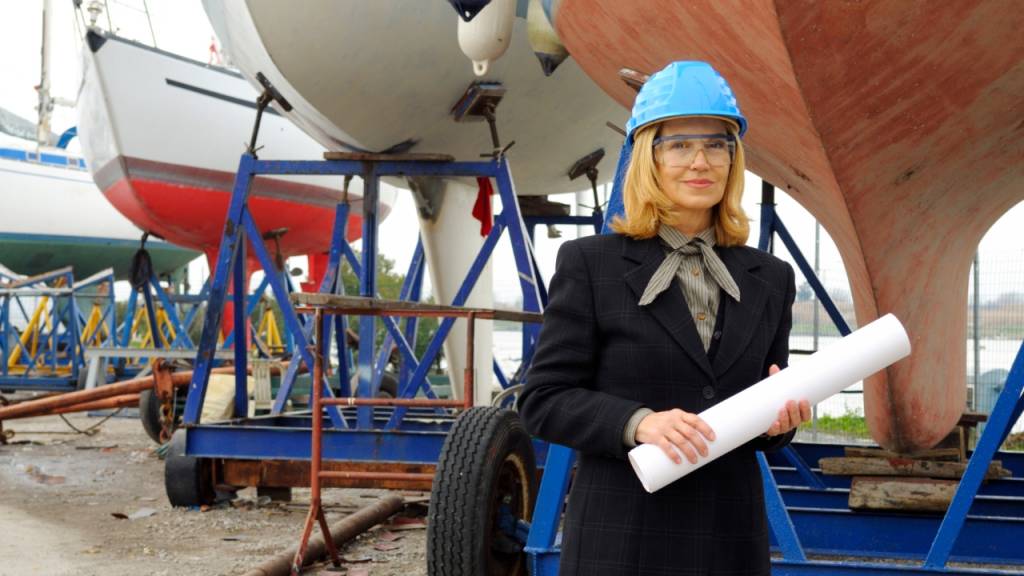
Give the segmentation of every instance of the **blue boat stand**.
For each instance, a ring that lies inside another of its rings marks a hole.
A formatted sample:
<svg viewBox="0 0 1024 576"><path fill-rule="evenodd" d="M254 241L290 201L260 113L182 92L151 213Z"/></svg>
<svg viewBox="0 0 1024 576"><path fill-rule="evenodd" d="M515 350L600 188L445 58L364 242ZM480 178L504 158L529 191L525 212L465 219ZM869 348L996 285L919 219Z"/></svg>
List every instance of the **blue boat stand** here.
<svg viewBox="0 0 1024 576"><path fill-rule="evenodd" d="M482 177L494 179L502 210L450 305L463 306L499 239L508 231L526 311L541 311L540 283L516 198L507 157L475 162L455 162L448 158L396 155L313 161L263 161L248 153L241 157L224 227L224 232L209 286L209 303L184 413L188 455L207 458L278 459L309 460L309 414L284 413L300 363L312 368L311 339L312 321L294 312L285 276L267 273L265 279L282 311L286 328L293 341L293 355L269 415L245 420L247 345L236 345L236 419L229 423L208 423L199 421L230 279L242 286L243 251L252 249L263 270L275 270L259 228L248 208L249 189L254 175L331 175L340 177L361 176L364 185L361 253L356 255L345 239L350 205L345 197L337 206L327 267L320 292L342 294L339 269L347 261L360 279L360 296L376 297L376 250L379 178L389 176ZM413 409L361 406L353 410L329 406L326 411L330 422L323 436L325 460L382 461L435 464L452 414ZM436 397L426 377L454 321L443 319L421 358L414 354L415 323L407 322L403 330L396 318L382 318L388 339L380 354L387 354L393 341L401 356L399 397ZM325 318L325 336L320 346L330 346L332 329L337 343L339 367L335 383L319 382L326 399L337 390L349 396L349 374L357 374L357 397L374 397L386 359L375 355L374 346L360 346L354 363L344 342L344 317ZM402 288L402 297L419 299L423 273L423 248L418 245ZM360 342L374 342L374 317L362 317L359 322ZM524 326L525 358L529 358L539 327ZM235 317L233 341L244 343L244 317ZM243 309L238 300L243 290L234 290L236 315ZM498 368L500 382L512 384Z"/></svg>
<svg viewBox="0 0 1024 576"><path fill-rule="evenodd" d="M0 390L50 391L67 392L80 388L86 374L84 350L87 346L112 346L115 329L114 277L112 269L106 269L84 279L76 280L71 266L30 277L19 275L0 266ZM84 334L89 320L81 306L90 301L100 315L88 334ZM35 343L30 346L22 345L23 336ZM105 331L108 338L100 336Z"/></svg>

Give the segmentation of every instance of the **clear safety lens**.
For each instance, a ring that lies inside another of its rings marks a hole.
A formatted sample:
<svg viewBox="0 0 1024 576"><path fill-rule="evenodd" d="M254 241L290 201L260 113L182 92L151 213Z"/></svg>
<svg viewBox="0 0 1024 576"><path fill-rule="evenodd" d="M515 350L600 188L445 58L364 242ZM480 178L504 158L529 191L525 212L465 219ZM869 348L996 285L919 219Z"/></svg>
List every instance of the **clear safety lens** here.
<svg viewBox="0 0 1024 576"><path fill-rule="evenodd" d="M731 164L735 146L734 136L727 134L695 135L676 134L657 138L653 141L658 162L667 166L676 167L688 167L693 164L699 152L703 151L707 164L714 166L727 166Z"/></svg>

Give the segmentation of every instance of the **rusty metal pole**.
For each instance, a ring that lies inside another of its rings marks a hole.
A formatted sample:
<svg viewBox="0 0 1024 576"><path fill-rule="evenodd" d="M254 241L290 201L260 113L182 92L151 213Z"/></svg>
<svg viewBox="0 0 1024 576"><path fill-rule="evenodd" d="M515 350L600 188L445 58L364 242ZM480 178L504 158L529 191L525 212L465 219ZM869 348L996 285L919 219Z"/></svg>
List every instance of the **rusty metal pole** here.
<svg viewBox="0 0 1024 576"><path fill-rule="evenodd" d="M33 416L44 416L80 412L138 406L139 402L139 393L115 396L90 402L85 402L71 406L54 409L32 415Z"/></svg>
<svg viewBox="0 0 1024 576"><path fill-rule="evenodd" d="M475 366L474 362L475 358L475 330L476 312L469 312L467 316L467 363L464 372L464 407L468 409L474 406L475 402L474 393L474 386L475 380L474 376Z"/></svg>
<svg viewBox="0 0 1024 576"><path fill-rule="evenodd" d="M144 377L107 385L92 389L72 392L55 396L50 396L36 400L22 402L6 407L0 408L0 420L4 420L33 415L44 412L102 399L129 394L134 394L153 387L154 383L154 377ZM185 386L191 381L191 372L181 372L170 375L175 386Z"/></svg>
<svg viewBox="0 0 1024 576"><path fill-rule="evenodd" d="M333 566L340 567L340 560L332 538L330 528L327 523L321 503L321 470L322 448L321 444L323 412L322 403L322 388L324 384L323 309L317 309L314 318L315 336L313 344L310 348L314 358L312 423L311 432L311 461L310 466L311 500L302 535L291 565L291 575L298 576L302 568L314 521L319 522L325 546L330 555Z"/></svg>
<svg viewBox="0 0 1024 576"><path fill-rule="evenodd" d="M144 390L153 388L157 379L153 376L148 376L102 386L96 388L48 396L15 404L0 408L0 421L40 415L62 408L73 407L81 404L119 396L138 393ZM170 380L175 388L186 386L191 382L192 371L170 373ZM211 373L233 373L234 367L215 368ZM153 367L155 372L163 369L159 364Z"/></svg>
<svg viewBox="0 0 1024 576"><path fill-rule="evenodd" d="M405 502L398 496L388 496L363 508L335 523L330 529L332 546L338 547L397 513L403 508ZM284 576L293 572L293 559L296 555L296 549L291 549L246 572L243 576ZM314 538L309 543L306 556L309 564L315 559L322 557L326 551L324 539Z"/></svg>

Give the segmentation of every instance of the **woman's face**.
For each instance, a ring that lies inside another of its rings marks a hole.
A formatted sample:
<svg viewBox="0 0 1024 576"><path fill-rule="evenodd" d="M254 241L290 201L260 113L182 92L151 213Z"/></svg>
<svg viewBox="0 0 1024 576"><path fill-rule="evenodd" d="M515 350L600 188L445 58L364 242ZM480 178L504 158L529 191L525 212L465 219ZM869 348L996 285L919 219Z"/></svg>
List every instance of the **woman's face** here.
<svg viewBox="0 0 1024 576"><path fill-rule="evenodd" d="M671 119L661 124L657 138L666 140L655 146L654 153L660 185L663 192L674 202L679 217L689 220L706 217L710 226L711 209L722 200L730 169L731 155L724 161L721 149L716 149L722 141L696 139L672 139L673 135L678 138L684 135L723 135L728 133L726 122L721 119L692 117ZM680 163L679 158L687 159Z"/></svg>

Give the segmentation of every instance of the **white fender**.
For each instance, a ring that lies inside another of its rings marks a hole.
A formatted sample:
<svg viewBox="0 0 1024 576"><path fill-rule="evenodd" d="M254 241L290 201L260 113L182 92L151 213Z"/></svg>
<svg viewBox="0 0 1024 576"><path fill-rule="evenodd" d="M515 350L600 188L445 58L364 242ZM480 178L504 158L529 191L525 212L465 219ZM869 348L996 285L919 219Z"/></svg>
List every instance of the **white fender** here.
<svg viewBox="0 0 1024 576"><path fill-rule="evenodd" d="M458 40L461 50L473 63L474 72L478 77L487 74L490 63L503 55L509 46L515 17L516 0L493 0L480 11L472 21L466 22L458 17Z"/></svg>

